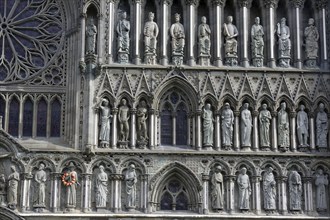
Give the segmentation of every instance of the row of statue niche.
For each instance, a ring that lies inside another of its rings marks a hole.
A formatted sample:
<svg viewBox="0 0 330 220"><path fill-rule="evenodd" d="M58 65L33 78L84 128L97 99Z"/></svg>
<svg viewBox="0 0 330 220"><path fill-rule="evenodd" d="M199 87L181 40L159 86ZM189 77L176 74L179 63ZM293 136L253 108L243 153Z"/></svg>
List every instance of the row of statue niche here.
<svg viewBox="0 0 330 220"><path fill-rule="evenodd" d="M263 205L265 211L272 213L276 212L276 199L277 195L276 186L276 180L273 172L273 168L269 166L264 172L262 178ZM213 174L211 177L211 188L210 197L212 209L215 211L220 211L224 209L224 197L225 187L223 175L221 172L222 169L220 165L215 165ZM294 212L302 210L302 183L300 174L295 170L290 171L288 176L289 198L289 209ZM244 212L250 210L250 197L252 193L252 189L246 167L242 167L237 177L238 199L238 208ZM322 212L327 211L327 193L326 189L329 183L327 174L324 174L322 169L318 169L315 175L316 197L316 205L317 211Z"/></svg>
<svg viewBox="0 0 330 220"><path fill-rule="evenodd" d="M11 166L11 173L8 177L7 183L4 174L0 174L0 206L7 206L14 211L17 208L18 200L18 188L20 180L20 175L16 170L15 166ZM46 187L47 175L45 169L45 165L42 161L39 165L38 169L35 173L33 179L37 185L37 189L35 192L35 198L33 206L34 210L41 213L46 207ZM103 165L100 165L98 174L96 175L95 184L95 200L97 208L106 208L108 200L108 176ZM77 202L77 186L80 186L77 172L75 170L75 166L73 162L70 162L67 168L67 178L71 180L63 179L72 183L66 186L66 208L71 209L76 208ZM125 173L126 197L126 207L129 209L136 209L136 193L137 175L135 171L135 166L132 162Z"/></svg>
<svg viewBox="0 0 330 220"><path fill-rule="evenodd" d="M145 24L143 31L145 47L145 60L146 64L156 64L156 59L157 39L159 32L158 24L154 20L155 14L151 12L148 15L148 20ZM280 23L278 23L276 31L278 38L278 45L279 67L290 67L291 51L290 29L286 24L286 19L282 18ZM130 23L127 19L127 12L122 12L116 28L117 35L118 59L120 63L127 63L130 43ZM228 15L227 22L223 26L223 33L225 37L225 54L227 65L237 65L237 42L236 38L239 34L237 29L233 22L233 17ZM306 62L307 67L315 67L318 54L318 47L319 33L314 24L314 18L308 19L308 27L304 29ZM185 37L184 27L180 22L180 14L175 13L175 23L171 25L170 30L173 60L175 64L182 64L182 59L184 55ZM255 23L251 29L251 46L253 65L259 67L263 65L264 53L264 32L263 28L260 24L260 18L256 16ZM201 23L198 28L198 55L201 59L205 58L209 59L211 56L210 52L211 44L210 35L211 37L211 30L208 24L206 23L207 19L204 15L201 19ZM87 54L95 54L97 29L93 18L89 18L86 30L86 48Z"/></svg>
<svg viewBox="0 0 330 220"><path fill-rule="evenodd" d="M290 136L289 115L286 110L286 103L282 102L277 116L278 144L281 150L286 151L290 145ZM225 149L232 147L233 136L234 114L230 107L229 103L225 103L221 115L222 142ZM328 120L327 113L324 111L325 107L323 103L320 103L316 119L316 138L317 142L316 145L320 148L327 148ZM251 113L249 109L249 103L244 103L241 113L241 122L240 126L241 130L240 134L241 136L241 143L242 147L251 147L251 134L253 125L253 121ZM263 104L259 116L259 124L260 146L268 148L270 147L270 126L272 117L270 112L267 108L267 104ZM211 106L208 102L204 107L202 116L203 120L203 146L208 147L213 146L214 122L213 113L211 109ZM300 105L300 109L297 114L297 130L299 147L307 147L309 146L307 142L309 133L308 118L304 105Z"/></svg>

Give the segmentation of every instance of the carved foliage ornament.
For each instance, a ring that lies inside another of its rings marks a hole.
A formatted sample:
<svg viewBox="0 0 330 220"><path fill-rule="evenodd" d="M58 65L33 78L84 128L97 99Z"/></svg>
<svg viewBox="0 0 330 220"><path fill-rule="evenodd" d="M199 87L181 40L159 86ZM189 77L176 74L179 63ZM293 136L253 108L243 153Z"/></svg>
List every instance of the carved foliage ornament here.
<svg viewBox="0 0 330 220"><path fill-rule="evenodd" d="M240 0L239 4L241 8L242 7L250 8L252 3L252 0Z"/></svg>
<svg viewBox="0 0 330 220"><path fill-rule="evenodd" d="M278 3L278 0L264 0L263 3L264 1L264 6L267 8L276 8Z"/></svg>
<svg viewBox="0 0 330 220"><path fill-rule="evenodd" d="M224 6L224 5L226 1L227 0L212 0L212 4L218 6Z"/></svg>
<svg viewBox="0 0 330 220"><path fill-rule="evenodd" d="M328 0L315 0L315 5L317 9L322 9L327 7Z"/></svg>
<svg viewBox="0 0 330 220"><path fill-rule="evenodd" d="M199 0L186 0L185 3L186 1L186 5L192 5L197 6L199 4Z"/></svg>
<svg viewBox="0 0 330 220"><path fill-rule="evenodd" d="M293 7L298 8L302 8L304 4L305 0L291 0L290 2Z"/></svg>

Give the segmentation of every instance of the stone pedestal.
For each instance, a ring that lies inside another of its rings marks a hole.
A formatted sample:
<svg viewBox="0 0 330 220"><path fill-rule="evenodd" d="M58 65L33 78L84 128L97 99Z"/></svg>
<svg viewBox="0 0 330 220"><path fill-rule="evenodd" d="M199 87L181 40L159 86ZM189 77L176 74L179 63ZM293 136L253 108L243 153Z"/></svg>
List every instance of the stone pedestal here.
<svg viewBox="0 0 330 220"><path fill-rule="evenodd" d="M155 65L157 63L156 60L156 54L152 53L145 53L144 60L145 60L145 64L151 65Z"/></svg>
<svg viewBox="0 0 330 220"><path fill-rule="evenodd" d="M255 57L251 60L253 60L253 66L256 67L262 67L263 65L263 57Z"/></svg>
<svg viewBox="0 0 330 220"><path fill-rule="evenodd" d="M137 145L139 149L146 149L147 147L148 141L144 139L145 140L141 140L137 141Z"/></svg>
<svg viewBox="0 0 330 220"><path fill-rule="evenodd" d="M270 146L260 146L260 150L265 151L271 151L271 150Z"/></svg>
<svg viewBox="0 0 330 220"><path fill-rule="evenodd" d="M182 55L172 54L172 60L173 64L177 66L181 66L183 63L183 56Z"/></svg>
<svg viewBox="0 0 330 220"><path fill-rule="evenodd" d="M118 148L121 149L128 149L128 143L130 142L126 141L118 141Z"/></svg>
<svg viewBox="0 0 330 220"><path fill-rule="evenodd" d="M118 62L121 64L125 64L129 63L129 56L128 52L122 51L118 51Z"/></svg>
<svg viewBox="0 0 330 220"><path fill-rule="evenodd" d="M283 56L278 59L279 61L279 66L282 67L286 68L290 67L290 62L291 58L289 57Z"/></svg>
<svg viewBox="0 0 330 220"><path fill-rule="evenodd" d="M317 64L316 57L314 58L307 58L306 61L306 68L313 69L314 69L318 68Z"/></svg>
<svg viewBox="0 0 330 220"><path fill-rule="evenodd" d="M225 58L225 65L230 66L237 66L238 64L238 57L234 55L227 55Z"/></svg>
<svg viewBox="0 0 330 220"><path fill-rule="evenodd" d="M33 208L35 212L41 213L45 211L46 207L45 205L34 205Z"/></svg>
<svg viewBox="0 0 330 220"><path fill-rule="evenodd" d="M200 55L199 58L199 65L204 66L209 66L210 64L210 56L208 55Z"/></svg>
<svg viewBox="0 0 330 220"><path fill-rule="evenodd" d="M213 149L213 145L208 144L204 144L203 147L204 150L209 150L209 151Z"/></svg>

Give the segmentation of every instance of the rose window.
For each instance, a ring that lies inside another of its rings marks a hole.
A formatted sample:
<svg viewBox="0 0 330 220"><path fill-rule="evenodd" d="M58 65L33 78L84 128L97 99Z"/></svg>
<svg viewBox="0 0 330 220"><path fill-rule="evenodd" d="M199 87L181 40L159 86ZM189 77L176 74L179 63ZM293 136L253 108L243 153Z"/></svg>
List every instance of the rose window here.
<svg viewBox="0 0 330 220"><path fill-rule="evenodd" d="M28 79L40 74L46 70L51 73L53 80L58 82L62 80L59 76L57 80L55 75L59 75L58 68L52 67L56 62L56 59L63 47L64 38L63 31L63 13L59 5L58 1L54 0L49 1L41 0L0 0L0 84L7 83L17 82Z"/></svg>

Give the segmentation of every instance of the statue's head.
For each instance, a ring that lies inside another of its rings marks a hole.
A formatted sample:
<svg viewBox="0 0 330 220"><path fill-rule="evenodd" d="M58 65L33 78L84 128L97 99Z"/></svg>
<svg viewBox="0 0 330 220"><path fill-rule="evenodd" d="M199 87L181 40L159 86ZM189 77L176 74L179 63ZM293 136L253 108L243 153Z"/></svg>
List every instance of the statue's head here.
<svg viewBox="0 0 330 220"><path fill-rule="evenodd" d="M230 23L234 22L233 21L233 16L228 16L227 18L227 22Z"/></svg>
<svg viewBox="0 0 330 220"><path fill-rule="evenodd" d="M216 172L220 172L222 169L222 168L219 164L215 166L215 170Z"/></svg>
<svg viewBox="0 0 330 220"><path fill-rule="evenodd" d="M100 165L99 168L101 171L104 171L104 166L102 165Z"/></svg>
<svg viewBox="0 0 330 220"><path fill-rule="evenodd" d="M243 105L244 109L248 109L249 105L249 103L244 103Z"/></svg>
<svg viewBox="0 0 330 220"><path fill-rule="evenodd" d="M262 109L265 110L267 109L267 104L262 104Z"/></svg>
<svg viewBox="0 0 330 220"><path fill-rule="evenodd" d="M304 105L300 105L300 110L303 111L304 111L305 107Z"/></svg>
<svg viewBox="0 0 330 220"><path fill-rule="evenodd" d="M129 169L132 171L136 170L135 169L135 165L133 163L129 165Z"/></svg>
<svg viewBox="0 0 330 220"><path fill-rule="evenodd" d="M11 171L15 172L16 171L16 167L14 166L12 166L10 167Z"/></svg>
<svg viewBox="0 0 330 220"><path fill-rule="evenodd" d="M284 110L286 109L286 104L287 103L283 102L281 104L281 109Z"/></svg>
<svg viewBox="0 0 330 220"><path fill-rule="evenodd" d="M317 173L321 175L323 174L323 170L322 169L318 169Z"/></svg>
<svg viewBox="0 0 330 220"><path fill-rule="evenodd" d="M211 109L211 105L212 104L208 103L205 105L205 109L207 110L210 110Z"/></svg>
<svg viewBox="0 0 330 220"><path fill-rule="evenodd" d="M225 110L226 109L230 109L230 106L228 102L227 101L224 105Z"/></svg>
<svg viewBox="0 0 330 220"><path fill-rule="evenodd" d="M140 103L140 107L146 107L146 103L145 100L141 100Z"/></svg>
<svg viewBox="0 0 330 220"><path fill-rule="evenodd" d="M320 102L319 107L320 112L324 112L324 109L325 107L323 103L321 103Z"/></svg>
<svg viewBox="0 0 330 220"><path fill-rule="evenodd" d="M148 16L150 21L153 21L154 19L154 13L153 12L149 12L149 15Z"/></svg>
<svg viewBox="0 0 330 220"><path fill-rule="evenodd" d="M260 23L260 18L258 17L255 18L255 22L258 26Z"/></svg>
<svg viewBox="0 0 330 220"><path fill-rule="evenodd" d="M274 169L270 166L269 165L268 169L267 169L270 174L273 170Z"/></svg>
<svg viewBox="0 0 330 220"><path fill-rule="evenodd" d="M125 12L122 13L122 18L125 19L127 18L127 13Z"/></svg>
<svg viewBox="0 0 330 220"><path fill-rule="evenodd" d="M313 18L309 18L308 23L310 25L314 25L314 19Z"/></svg>
<svg viewBox="0 0 330 220"><path fill-rule="evenodd" d="M203 16L201 17L201 21L204 25L205 24L207 20L205 16Z"/></svg>
<svg viewBox="0 0 330 220"><path fill-rule="evenodd" d="M281 25L284 26L286 25L286 18L282 18L281 21Z"/></svg>
<svg viewBox="0 0 330 220"><path fill-rule="evenodd" d="M109 101L107 99L103 99L103 103L106 107L107 106L109 105Z"/></svg>
<svg viewBox="0 0 330 220"><path fill-rule="evenodd" d="M45 166L45 164L44 163L40 163L39 166L39 170L44 170Z"/></svg>
<svg viewBox="0 0 330 220"><path fill-rule="evenodd" d="M244 166L242 169L241 167L241 172L242 174L246 174L247 170Z"/></svg>
<svg viewBox="0 0 330 220"><path fill-rule="evenodd" d="M72 171L74 170L75 166L73 162L71 161L68 166L69 170Z"/></svg>
<svg viewBox="0 0 330 220"><path fill-rule="evenodd" d="M126 99L122 99L121 101L122 105L126 105L127 103Z"/></svg>
<svg viewBox="0 0 330 220"><path fill-rule="evenodd" d="M180 14L177 13L173 16L175 16L175 20L176 22L180 22L180 18L181 18Z"/></svg>

